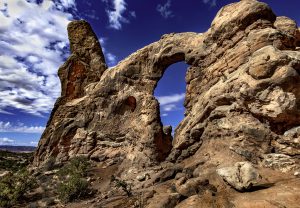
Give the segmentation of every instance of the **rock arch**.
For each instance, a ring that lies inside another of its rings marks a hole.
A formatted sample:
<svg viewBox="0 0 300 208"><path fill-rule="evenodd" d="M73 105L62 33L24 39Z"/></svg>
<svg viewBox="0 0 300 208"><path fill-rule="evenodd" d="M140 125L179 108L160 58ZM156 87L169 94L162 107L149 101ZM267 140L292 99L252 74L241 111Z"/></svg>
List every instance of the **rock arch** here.
<svg viewBox="0 0 300 208"><path fill-rule="evenodd" d="M276 17L267 5L253 0L244 0L224 7L220 10L208 31L202 34L192 33L183 33L163 35L160 40L137 51L108 71L99 41L86 21L73 21L68 28L72 54L58 72L62 83L62 94L56 103L46 128L39 143L34 159L34 165L40 165L53 155L57 161L64 161L76 155L85 155L98 161L105 161L110 164L119 163L128 164L139 167L154 165L166 159L170 161L182 160L195 154L199 147L204 155L210 151L208 147L218 148L214 141L225 138L222 149L237 158L243 157L255 163L264 154L270 153L272 148L281 149L280 144L276 147L270 144L281 136L283 131L300 124L299 120L300 112L298 104L299 87L293 87L294 83L299 83L299 52L295 51L299 44L298 28L294 28L294 34L286 33L286 27L292 27ZM190 66L186 75L187 88L185 102L186 116L177 129L172 147L171 140L163 132L159 114L159 105L153 94L157 83L168 66L184 60ZM134 110L126 110L120 113L120 108L129 97L134 97ZM266 68L255 66L259 63L272 66L272 73L267 76L260 76ZM274 131L278 126L283 126L279 132ZM225 157L217 160L228 162ZM283 98L275 101L273 96ZM236 142L238 137L243 142ZM266 113L271 109L273 114ZM296 81L291 84L287 80ZM263 54L268 54L268 60ZM236 126L236 120L240 125Z"/></svg>

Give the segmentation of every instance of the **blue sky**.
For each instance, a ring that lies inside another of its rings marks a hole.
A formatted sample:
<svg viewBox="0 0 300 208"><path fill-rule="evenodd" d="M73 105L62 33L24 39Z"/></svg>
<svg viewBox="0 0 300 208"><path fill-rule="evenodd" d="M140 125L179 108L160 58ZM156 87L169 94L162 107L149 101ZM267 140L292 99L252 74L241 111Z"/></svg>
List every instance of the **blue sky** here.
<svg viewBox="0 0 300 208"><path fill-rule="evenodd" d="M135 51L159 39L163 34L175 32L206 32L218 10L223 6L236 1L230 0L188 0L184 1L174 0L0 0L0 145L6 144L13 145L36 145L43 131L56 98L60 95L60 84L56 74L59 67L69 55L66 26L72 19L85 19L91 24L103 47L107 63L111 67ZM184 109L183 104L185 89L185 73L188 66L182 62L170 66L156 88L155 94L161 105L161 117L164 124L175 126L182 120ZM269 0L262 0L270 5L276 14L290 17L300 23L300 0L273 1Z"/></svg>

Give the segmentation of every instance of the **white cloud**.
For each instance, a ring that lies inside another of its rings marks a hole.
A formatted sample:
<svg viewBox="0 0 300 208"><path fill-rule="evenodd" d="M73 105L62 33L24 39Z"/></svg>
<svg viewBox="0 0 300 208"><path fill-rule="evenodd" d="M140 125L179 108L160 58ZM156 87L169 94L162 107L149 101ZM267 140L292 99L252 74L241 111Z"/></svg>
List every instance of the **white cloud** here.
<svg viewBox="0 0 300 208"><path fill-rule="evenodd" d="M36 141L31 141L30 144L34 146L37 146L38 144L38 142Z"/></svg>
<svg viewBox="0 0 300 208"><path fill-rule="evenodd" d="M100 19L97 14L96 10L91 10L93 9L86 11L84 13L80 13L82 14L80 15L84 17L84 19L90 18L89 19L97 20L101 20Z"/></svg>
<svg viewBox="0 0 300 208"><path fill-rule="evenodd" d="M7 137L3 138L0 138L0 145L10 145L15 143L16 142L12 139L6 138Z"/></svg>
<svg viewBox="0 0 300 208"><path fill-rule="evenodd" d="M60 82L56 74L59 67L68 55L67 47L68 43L66 27L73 15L63 10L70 9L74 9L76 5L74 0L61 0L55 1L45 0L39 3L34 0L29 1L21 0L3 0L0 4L0 8L5 8L6 13L0 12L0 104L0 112L5 113L9 113L6 107L12 107L39 116L49 112L52 108L53 104L60 93Z"/></svg>
<svg viewBox="0 0 300 208"><path fill-rule="evenodd" d="M130 14L132 17L136 18L136 12L135 11L131 11Z"/></svg>
<svg viewBox="0 0 300 208"><path fill-rule="evenodd" d="M57 71L60 65L62 65L69 54L67 30L67 24L73 19L74 13L77 13L76 4L75 0L38 0L1 0L0 3L0 99L0 113L10 114L14 112L7 109L18 109L24 112L39 116L42 116L50 112L56 99L60 94L60 82L57 76ZM109 65L114 65L117 57L105 50L105 55ZM120 12L120 6L117 6Z"/></svg>
<svg viewBox="0 0 300 208"><path fill-rule="evenodd" d="M0 109L0 113L2 114L11 115L15 115L13 113L3 110Z"/></svg>
<svg viewBox="0 0 300 208"><path fill-rule="evenodd" d="M175 94L167 96L158 96L157 98L160 104L161 105L165 105L178 102L184 99L185 97L185 93L180 93L182 94Z"/></svg>
<svg viewBox="0 0 300 208"><path fill-rule="evenodd" d="M216 6L217 0L203 0L203 3L207 4L211 4L209 5L213 7Z"/></svg>
<svg viewBox="0 0 300 208"><path fill-rule="evenodd" d="M60 3L63 8L67 9L72 8L76 8L76 4L75 0L59 0L58 2Z"/></svg>
<svg viewBox="0 0 300 208"><path fill-rule="evenodd" d="M161 111L163 112L162 116L167 116L168 114L167 112L178 110L182 106L178 106L180 101L182 101L185 97L185 93L180 93L182 94L176 94L165 96L158 96L156 97L158 100L160 104Z"/></svg>
<svg viewBox="0 0 300 208"><path fill-rule="evenodd" d="M113 10L108 10L106 11L108 15L110 26L112 28L117 29L115 30L120 30L122 27L121 22L126 23L129 21L124 17L122 16L123 14L126 10L126 2L123 0L113 0Z"/></svg>
<svg viewBox="0 0 300 208"><path fill-rule="evenodd" d="M172 10L170 9L171 5L171 0L167 0L167 1L164 5L160 4L158 4L156 9L165 19L170 18L174 16Z"/></svg>
<svg viewBox="0 0 300 208"><path fill-rule="evenodd" d="M114 66L115 65L117 61L117 57L114 55L110 53L106 53L105 56L106 54L106 60L108 65L110 66Z"/></svg>
<svg viewBox="0 0 300 208"><path fill-rule="evenodd" d="M162 110L166 112L172 111L177 109L177 108L176 104L170 104L166 105L162 105Z"/></svg>
<svg viewBox="0 0 300 208"><path fill-rule="evenodd" d="M107 9L106 11L108 16L109 22L109 26L114 29L118 30L122 29L122 23L129 23L129 21L124 15L127 9L125 0L111 0L113 1L103 0L101 1L105 2L108 6L111 1L112 9ZM136 17L136 15L135 11L129 11L128 14L129 15L134 18Z"/></svg>
<svg viewBox="0 0 300 208"><path fill-rule="evenodd" d="M24 133L42 133L45 129L45 127L39 126L26 126L26 125L22 123L18 123L17 125L14 125L9 122L6 122L0 121L0 132L7 132Z"/></svg>

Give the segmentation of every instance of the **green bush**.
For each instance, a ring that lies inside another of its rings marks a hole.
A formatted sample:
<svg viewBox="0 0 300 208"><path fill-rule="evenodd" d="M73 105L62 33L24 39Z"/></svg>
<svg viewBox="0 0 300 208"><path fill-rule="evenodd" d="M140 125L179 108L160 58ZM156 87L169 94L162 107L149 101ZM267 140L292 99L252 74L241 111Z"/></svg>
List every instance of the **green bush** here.
<svg viewBox="0 0 300 208"><path fill-rule="evenodd" d="M83 198L88 196L89 195L91 191L89 188L90 184L89 183L84 177L86 177L88 168L90 167L90 164L87 158L83 157L78 157L71 159L67 164L60 169L58 173L60 177L63 182L59 184L58 189L58 196L61 201L65 203L73 201L77 199Z"/></svg>
<svg viewBox="0 0 300 208"><path fill-rule="evenodd" d="M86 197L89 193L89 183L84 179L83 179L78 175L72 175L63 183L61 183L58 187L58 195L60 200L65 203L78 199Z"/></svg>
<svg viewBox="0 0 300 208"><path fill-rule="evenodd" d="M29 173L25 170L20 170L19 172L12 174L12 173L7 175L0 179L0 207L10 207L16 204L22 200L27 192L36 187L36 182L34 178L29 175Z"/></svg>
<svg viewBox="0 0 300 208"><path fill-rule="evenodd" d="M77 157L73 158L64 166L64 167L60 169L59 174L60 176L73 175L78 175L82 177L85 177L87 173L87 171L90 166L90 164L87 158L82 156Z"/></svg>

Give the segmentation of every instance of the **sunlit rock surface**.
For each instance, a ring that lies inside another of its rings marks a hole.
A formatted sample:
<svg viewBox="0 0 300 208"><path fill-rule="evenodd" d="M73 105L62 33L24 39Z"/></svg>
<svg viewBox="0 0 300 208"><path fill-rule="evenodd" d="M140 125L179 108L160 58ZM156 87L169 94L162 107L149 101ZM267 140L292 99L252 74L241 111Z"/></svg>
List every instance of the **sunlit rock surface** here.
<svg viewBox="0 0 300 208"><path fill-rule="evenodd" d="M254 0L245 0L223 7L217 14L209 30L199 34L191 32L165 35L159 40L135 52L112 68L108 69L98 40L88 23L84 21L71 22L68 28L72 54L59 70L59 74L62 84L62 93L55 105L34 157L34 165L39 166L53 156L57 162L63 162L74 156L83 155L108 166L118 164L115 174L133 183L137 190L142 187L151 187L156 184L156 194L148 199L147 207L207 207L208 203L223 207L297 207L300 203L300 182L293 172L299 170L300 144L297 126L300 126L300 32L295 22L287 17L277 17L267 5ZM155 87L169 65L183 61L189 65L186 76L185 117L176 129L174 138L164 130L160 117L159 104L153 94ZM230 187L217 173L217 169L233 166L235 163L249 161L265 182L273 186L258 186L252 193L240 193ZM169 191L159 184L166 181L170 184L174 183L178 190ZM137 180L138 173L145 176L146 172L149 176L145 181ZM199 185L206 180L204 188ZM186 187L195 192L187 192Z"/></svg>

